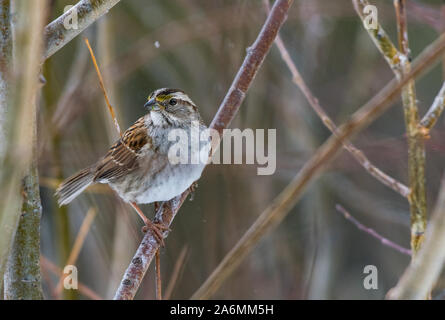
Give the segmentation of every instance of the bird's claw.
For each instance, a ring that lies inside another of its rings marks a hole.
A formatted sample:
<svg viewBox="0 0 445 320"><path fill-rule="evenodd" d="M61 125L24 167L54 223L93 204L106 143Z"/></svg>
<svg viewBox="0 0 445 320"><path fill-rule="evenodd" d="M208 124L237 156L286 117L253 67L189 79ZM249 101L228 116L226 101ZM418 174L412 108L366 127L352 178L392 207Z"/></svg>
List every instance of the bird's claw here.
<svg viewBox="0 0 445 320"><path fill-rule="evenodd" d="M155 222L147 221L145 226L142 227L142 232L145 233L149 230L153 231L153 235L161 247L165 246L163 233L166 231L171 231L171 229L167 226L160 222Z"/></svg>

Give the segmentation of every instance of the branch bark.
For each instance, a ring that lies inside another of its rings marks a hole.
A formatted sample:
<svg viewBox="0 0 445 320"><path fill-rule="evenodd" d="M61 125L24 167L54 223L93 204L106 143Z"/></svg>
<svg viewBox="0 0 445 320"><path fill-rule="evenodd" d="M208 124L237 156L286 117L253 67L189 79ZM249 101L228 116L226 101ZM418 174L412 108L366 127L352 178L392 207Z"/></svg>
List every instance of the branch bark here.
<svg viewBox="0 0 445 320"><path fill-rule="evenodd" d="M410 192L411 232L411 247L414 256L423 242L427 221L426 189L425 186L425 153L424 136L419 128L419 116L415 88L415 80L408 82L402 93L402 101L404 109L405 123L408 140L408 163ZM402 64L402 70L403 74L407 74L411 68L407 26L406 8L406 4L405 0L394 0L397 22L399 41L399 47L402 53L405 57Z"/></svg>
<svg viewBox="0 0 445 320"><path fill-rule="evenodd" d="M284 22L291 4L293 0L277 0L274 5L254 44L248 49L246 57L210 126L221 134L224 128L228 127L238 111L240 106L244 99L245 95L270 48L281 26ZM159 247L159 245L151 232L147 232L142 241L132 261L126 271L114 298L119 300L124 299L133 299L146 272L155 254ZM188 189L181 195L163 204L157 213L155 219L168 226L170 225L182 204L190 192Z"/></svg>
<svg viewBox="0 0 445 320"><path fill-rule="evenodd" d="M8 259L4 285L4 294L5 300L15 300L19 299L30 300L39 300L43 298L40 269L40 221L42 210L40 199L37 165L33 164L32 169L23 180L23 200L19 224L15 236L11 252Z"/></svg>
<svg viewBox="0 0 445 320"><path fill-rule="evenodd" d="M7 135L8 129L7 129L9 113L10 93L10 83L12 59L12 41L11 18L11 5L10 0L0 0L0 166L3 162L5 153L7 147L6 143L8 140Z"/></svg>
<svg viewBox="0 0 445 320"><path fill-rule="evenodd" d="M40 199L38 187L36 156L37 130L36 122L37 116L37 107L36 103L39 89L39 80L40 58L42 50L42 35L46 1L15 1L19 13L15 30L13 84L14 90L11 110L15 111L11 126L10 140L6 154L4 175L2 179L2 193L0 217L0 277L5 278L5 298L26 299L41 297L39 254L40 224ZM11 251L10 263L6 273L3 272ZM24 191L21 196L20 188L24 182ZM19 224L19 232L16 231Z"/></svg>
<svg viewBox="0 0 445 320"><path fill-rule="evenodd" d="M387 299L424 299L428 296L430 291L439 277L441 271L445 262L445 230L445 177L444 177L437 202L430 222L427 231L425 240L419 252L413 259L396 286L387 295Z"/></svg>
<svg viewBox="0 0 445 320"><path fill-rule="evenodd" d="M411 256L412 253L410 249L405 248L398 244L388 239L381 235L373 229L366 226L359 221L355 218L345 209L341 205L337 204L336 206L336 210L343 214L344 217L352 223L360 230L366 233L380 241L384 245L396 250L401 253L406 255Z"/></svg>
<svg viewBox="0 0 445 320"><path fill-rule="evenodd" d="M43 54L43 60L46 60L59 50L75 37L81 33L85 29L110 10L115 5L121 1L119 0L80 0L78 3L55 20L46 26L44 31L45 39L45 48ZM77 15L77 28L66 28L65 25L73 15Z"/></svg>
<svg viewBox="0 0 445 320"><path fill-rule="evenodd" d="M402 99L408 143L408 169L410 193L409 198L411 217L411 248L414 255L420 247L423 240L426 226L426 202L425 179L425 155L424 136L419 128L419 120L414 81L410 81L402 91ZM400 52L394 45L382 27L378 24L376 29L366 28L371 38L399 80L403 76L409 73L411 68L407 29L405 0L394 0L396 12ZM366 0L353 0L354 5L358 15L364 21L363 9L370 3Z"/></svg>
<svg viewBox="0 0 445 320"><path fill-rule="evenodd" d="M442 86L433 103L424 116L420 122L421 127L422 125L421 131L423 128L423 134L429 137L429 132L436 123L443 111L445 107L445 81Z"/></svg>
<svg viewBox="0 0 445 320"><path fill-rule="evenodd" d="M252 251L254 247L267 233L273 229L282 221L297 202L311 181L315 180L319 176L326 165L333 160L345 141L363 129L379 116L383 112L388 109L391 104L401 92L404 85L419 75L439 59L445 50L445 35L441 37L423 51L414 65L412 71L400 80L394 79L366 104L353 114L349 121L342 125L316 152L297 174L292 181L272 202L263 212L221 262L205 282L192 297L192 299L206 299L212 296L221 285L239 265L244 258Z"/></svg>

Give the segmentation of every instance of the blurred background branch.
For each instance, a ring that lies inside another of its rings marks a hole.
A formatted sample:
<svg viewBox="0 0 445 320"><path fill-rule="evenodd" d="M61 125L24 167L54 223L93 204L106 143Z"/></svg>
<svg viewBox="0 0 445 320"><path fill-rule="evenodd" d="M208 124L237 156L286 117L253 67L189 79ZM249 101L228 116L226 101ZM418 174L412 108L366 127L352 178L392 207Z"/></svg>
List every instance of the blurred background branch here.
<svg viewBox="0 0 445 320"><path fill-rule="evenodd" d="M6 143L8 140L7 134L8 130L8 118L10 115L10 110L8 110L10 105L11 78L12 54L12 36L11 13L11 0L1 0L0 3L0 75L0 163L3 163L7 147Z"/></svg>
<svg viewBox="0 0 445 320"><path fill-rule="evenodd" d="M10 169L8 180L2 182L3 194L0 224L0 276L4 278L4 293L5 299L43 299L39 260L40 254L40 223L41 209L37 165L37 111L40 83L39 79L40 71L40 55L42 48L42 40L41 33L44 27L46 1L15 1L15 9L21 13L15 27L13 86L14 87L13 108L16 118L12 117L7 120L12 121L11 131L8 135L11 139L8 146L6 163L3 167L3 173L9 165ZM4 264L8 261L6 271Z"/></svg>
<svg viewBox="0 0 445 320"><path fill-rule="evenodd" d="M347 211L341 205L337 204L336 207L337 211L338 211L343 214L344 217L352 223L360 230L366 233L379 240L382 244L392 248L403 254L410 256L412 254L411 250L405 248L384 237L378 233L373 229L366 226L361 223L356 219Z"/></svg>
<svg viewBox="0 0 445 320"><path fill-rule="evenodd" d="M45 27L44 36L45 34L45 49L43 55L43 59L46 60L59 50L85 29L107 12L121 0L80 0L79 2ZM76 17L77 23L77 27L66 28L67 22L71 17Z"/></svg>

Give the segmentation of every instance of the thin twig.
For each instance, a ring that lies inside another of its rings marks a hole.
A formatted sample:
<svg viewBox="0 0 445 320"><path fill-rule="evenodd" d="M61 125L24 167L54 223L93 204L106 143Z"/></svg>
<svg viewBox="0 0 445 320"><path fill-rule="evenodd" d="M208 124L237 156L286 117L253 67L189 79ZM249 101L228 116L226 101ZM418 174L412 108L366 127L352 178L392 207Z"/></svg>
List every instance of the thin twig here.
<svg viewBox="0 0 445 320"><path fill-rule="evenodd" d="M76 262L80 252L82 248L93 221L97 213L96 209L93 207L88 210L88 211L84 219L77 235L73 246L67 261L65 265L74 265ZM55 292L58 297L63 289L63 277L61 276L56 287Z"/></svg>
<svg viewBox="0 0 445 320"><path fill-rule="evenodd" d="M408 38L407 22L406 11L406 4L405 0L394 0L393 2L394 4L398 29L398 38L399 46L401 53L408 57L409 57L410 53Z"/></svg>
<svg viewBox="0 0 445 320"><path fill-rule="evenodd" d="M425 240L416 256L413 259L396 286L388 292L387 298L392 299L426 299L439 277L445 261L445 178L443 178L442 183L437 202L428 227Z"/></svg>
<svg viewBox="0 0 445 320"><path fill-rule="evenodd" d="M93 51L91 47L87 38L84 39L89 51L99 80L100 86L102 90L109 112L113 120L115 126L118 133L122 136L122 133L118 122L116 118L114 110L108 98L107 92L106 91L101 73L99 68Z"/></svg>
<svg viewBox="0 0 445 320"><path fill-rule="evenodd" d="M51 120L54 125L52 129L54 130L53 135L57 135L66 127L69 122L71 113L76 112L73 106L73 101L77 101L80 95L78 92L80 87L86 82L85 77L93 80L93 75L87 76L85 75L85 71L88 64L88 51L84 50L84 47L80 45L82 39L79 39L76 49L75 57L67 74L67 78L66 83L55 107L52 108L53 115ZM96 83L96 78L94 78L94 86ZM93 83L92 80L88 83Z"/></svg>
<svg viewBox="0 0 445 320"><path fill-rule="evenodd" d="M176 284L178 280L182 270L185 265L185 262L188 250L188 246L184 245L174 266L173 271L164 294L164 300L169 300L172 294Z"/></svg>
<svg viewBox="0 0 445 320"><path fill-rule="evenodd" d="M400 52L399 52L385 31L378 22L376 28L369 28L365 26L365 28L378 49L381 53L383 57L391 68L398 78L401 78L403 73L402 70L403 66L403 62L408 59ZM352 0L355 10L361 19L365 24L365 17L363 13L363 9L370 3L366 0Z"/></svg>
<svg viewBox="0 0 445 320"><path fill-rule="evenodd" d="M361 223L342 207L341 205L337 204L336 207L337 210L342 213L345 218L346 219L352 222L359 230L363 231L368 234L377 239L384 245L394 249L401 253L406 255L411 256L411 250L410 250L399 245L381 235L374 230L374 229L367 227Z"/></svg>
<svg viewBox="0 0 445 320"><path fill-rule="evenodd" d="M42 267L43 268L48 270L58 277L63 277L64 273L63 275L62 269L57 266L43 255L41 255L40 260ZM93 300L103 300L103 298L91 289L82 283L78 281L78 286L79 292Z"/></svg>
<svg viewBox="0 0 445 320"><path fill-rule="evenodd" d="M402 92L402 101L404 109L405 122L408 139L408 159L409 181L411 193L409 198L410 202L411 220L411 246L413 254L417 252L424 238L424 233L426 228L427 218L425 179L425 153L424 136L419 129L419 119L415 88L415 81L410 81ZM411 70L410 55L411 55L409 47L406 12L406 0L394 0L398 30L399 46L402 54L409 59L403 60L402 67L403 74L407 74Z"/></svg>
<svg viewBox="0 0 445 320"><path fill-rule="evenodd" d="M106 103L109 112L113 120L116 130L122 138L122 132L121 130L113 108L110 102L106 91L101 73L96 59L93 51L87 38L84 39L89 51L97 74L99 81ZM162 293L161 289L162 285L161 281L160 264L160 253L158 248L156 255L156 295L158 300L162 300ZM142 210L138 207L136 203L132 203L132 205L137 211L142 212ZM59 282L58 290L61 287L61 282ZM155 209L157 206L155 202Z"/></svg>
<svg viewBox="0 0 445 320"><path fill-rule="evenodd" d="M431 106L420 122L421 127L424 131L423 134L428 136L431 129L436 123L438 119L442 113L445 107L445 81Z"/></svg>
<svg viewBox="0 0 445 320"><path fill-rule="evenodd" d="M408 199L410 204L411 218L411 246L413 254L418 250L423 239L426 225L426 209L425 172L425 157L424 136L419 128L419 120L414 81L409 81L406 86L402 91L402 101L404 112L408 144L408 160L409 182L410 193ZM410 72L411 68L406 18L406 8L404 0L394 0L396 11L397 22L400 51L398 51L379 23L375 29L364 27L395 74L398 79ZM369 5L369 1L365 0L353 0L354 7L364 24L365 20L363 13L365 6Z"/></svg>
<svg viewBox="0 0 445 320"><path fill-rule="evenodd" d="M45 49L43 55L43 60L46 60L59 50L90 25L107 12L121 0L80 0L77 4L46 26L44 31L45 41ZM75 16L77 17L77 26L72 26L66 27L66 22L70 20L70 18Z"/></svg>
<svg viewBox="0 0 445 320"><path fill-rule="evenodd" d="M337 129L335 124L327 114L319 103L318 99L314 96L308 86L307 86L297 68L293 62L279 34L274 41L280 53L283 60L286 64L292 75L292 80L300 89L308 101L310 105L320 118L324 124L334 135ZM367 158L363 152L347 141L344 141L344 147L362 166L366 171L382 183L392 189L406 198L408 198L410 192L409 188L400 182L388 175L378 168ZM269 0L264 0L267 12L269 10Z"/></svg>
<svg viewBox="0 0 445 320"><path fill-rule="evenodd" d="M210 126L212 128L217 130L221 133L223 129L230 125L244 99L245 95L271 46L277 34L279 29L284 22L292 0L277 0L274 5L268 17L255 42L247 51L246 57ZM115 295L115 299L133 299L148 268L159 245L151 231L148 231L144 237L132 261L124 274L123 279ZM181 195L163 204L156 214L156 219L168 227L191 190L187 190Z"/></svg>
<svg viewBox="0 0 445 320"><path fill-rule="evenodd" d="M157 250L156 252L155 259L156 279L156 299L158 300L162 300L162 288L161 273L160 254L160 250Z"/></svg>
<svg viewBox="0 0 445 320"><path fill-rule="evenodd" d="M316 152L306 163L285 189L279 194L250 227L238 242L223 259L205 282L193 295L191 299L206 299L212 296L221 285L233 272L261 239L281 222L298 201L310 182L316 179L321 173L327 164L334 159L342 145L342 141L349 139L368 125L379 116L382 112L386 111L401 92L404 85L421 74L440 58L445 50L445 36L442 36L425 49L414 64L411 72L400 80L394 79L389 83L373 98L351 116L350 120L337 129L336 135L332 135Z"/></svg>

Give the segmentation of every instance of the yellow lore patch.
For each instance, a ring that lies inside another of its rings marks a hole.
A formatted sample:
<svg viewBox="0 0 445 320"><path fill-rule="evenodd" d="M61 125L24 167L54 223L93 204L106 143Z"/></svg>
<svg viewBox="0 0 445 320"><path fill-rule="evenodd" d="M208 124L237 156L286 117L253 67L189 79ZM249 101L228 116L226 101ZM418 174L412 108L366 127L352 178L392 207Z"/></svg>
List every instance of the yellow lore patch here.
<svg viewBox="0 0 445 320"><path fill-rule="evenodd" d="M173 96L171 95L160 95L156 97L156 99L157 101L162 102L171 98Z"/></svg>

